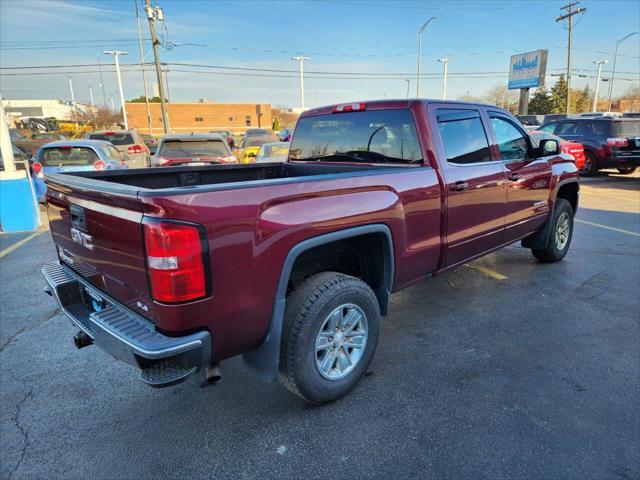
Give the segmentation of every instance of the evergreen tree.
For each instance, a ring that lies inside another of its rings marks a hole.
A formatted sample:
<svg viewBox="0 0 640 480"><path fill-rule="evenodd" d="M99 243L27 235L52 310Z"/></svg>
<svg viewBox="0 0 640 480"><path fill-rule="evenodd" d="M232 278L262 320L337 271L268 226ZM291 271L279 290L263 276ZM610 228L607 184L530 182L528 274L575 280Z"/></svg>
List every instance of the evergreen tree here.
<svg viewBox="0 0 640 480"><path fill-rule="evenodd" d="M529 102L528 109L528 114L548 114L554 112L554 105L551 96L544 86L540 86L542 87L537 88L535 92Z"/></svg>
<svg viewBox="0 0 640 480"><path fill-rule="evenodd" d="M579 95L576 101L575 108L575 112L578 113L587 112L591 111L591 94L590 89L587 83L584 88Z"/></svg>
<svg viewBox="0 0 640 480"><path fill-rule="evenodd" d="M553 105L553 109L552 113L566 113L566 106L567 86L566 81L564 75L561 75L551 89L551 97Z"/></svg>

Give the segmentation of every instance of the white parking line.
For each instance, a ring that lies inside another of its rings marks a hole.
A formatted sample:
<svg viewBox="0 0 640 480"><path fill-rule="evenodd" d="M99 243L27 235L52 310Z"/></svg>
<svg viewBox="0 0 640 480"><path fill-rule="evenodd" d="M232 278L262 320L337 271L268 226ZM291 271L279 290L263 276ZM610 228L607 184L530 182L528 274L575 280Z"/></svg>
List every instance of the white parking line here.
<svg viewBox="0 0 640 480"><path fill-rule="evenodd" d="M574 221L580 223L592 226L622 233L638 237L640 237L640 233L638 233L630 231L609 226L597 223L582 220L578 219L574 219Z"/></svg>

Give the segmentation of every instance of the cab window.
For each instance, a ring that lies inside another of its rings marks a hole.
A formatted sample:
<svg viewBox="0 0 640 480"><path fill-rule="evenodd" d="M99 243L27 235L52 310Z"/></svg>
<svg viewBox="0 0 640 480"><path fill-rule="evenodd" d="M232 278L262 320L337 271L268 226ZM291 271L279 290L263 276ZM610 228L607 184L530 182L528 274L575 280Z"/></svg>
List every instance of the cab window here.
<svg viewBox="0 0 640 480"><path fill-rule="evenodd" d="M491 157L488 140L478 111L470 110L438 109L437 114L438 125L448 162L454 164L467 164L491 161Z"/></svg>
<svg viewBox="0 0 640 480"><path fill-rule="evenodd" d="M568 135L579 135L579 122L563 122L556 131L555 134L561 137Z"/></svg>
<svg viewBox="0 0 640 480"><path fill-rule="evenodd" d="M528 143L522 132L506 119L498 117L491 117L491 124L495 134L497 145L501 154L502 160L523 160L527 158L528 154Z"/></svg>
<svg viewBox="0 0 640 480"><path fill-rule="evenodd" d="M556 129L557 124L556 122L552 122L552 123L545 124L545 125L538 129L536 130L541 131L553 134L555 129Z"/></svg>

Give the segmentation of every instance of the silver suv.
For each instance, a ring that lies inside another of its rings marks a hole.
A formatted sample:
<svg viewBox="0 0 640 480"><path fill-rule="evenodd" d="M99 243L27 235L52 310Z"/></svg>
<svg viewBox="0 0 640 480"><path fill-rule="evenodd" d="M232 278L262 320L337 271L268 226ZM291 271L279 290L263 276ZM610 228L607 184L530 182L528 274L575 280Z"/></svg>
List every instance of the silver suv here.
<svg viewBox="0 0 640 480"><path fill-rule="evenodd" d="M109 142L114 145L117 150L121 152L126 163L129 168L144 168L150 166L150 153L149 149L145 143L143 137L135 130L128 130L124 131L99 131L93 132L88 135L88 139L99 140L104 140Z"/></svg>

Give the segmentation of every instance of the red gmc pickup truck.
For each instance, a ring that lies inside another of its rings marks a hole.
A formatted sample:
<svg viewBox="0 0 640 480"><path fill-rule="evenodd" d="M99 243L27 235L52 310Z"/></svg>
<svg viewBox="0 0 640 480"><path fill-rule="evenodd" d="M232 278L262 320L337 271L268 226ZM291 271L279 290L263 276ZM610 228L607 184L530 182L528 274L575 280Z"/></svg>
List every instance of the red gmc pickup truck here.
<svg viewBox="0 0 640 480"><path fill-rule="evenodd" d="M157 387L173 385L202 370L209 381L220 379L219 361L242 354L245 364L266 381L278 380L306 401L323 404L347 393L364 374L373 357L379 335L381 315L386 315L392 293L520 240L542 263L562 260L570 245L579 191L578 175L572 157L562 154L556 140L542 140L536 148L514 116L494 106L445 101L400 100L335 105L306 111L297 122L287 163L182 167L47 175L48 217L59 260L42 268L48 287L79 331L74 338L77 348L95 343L115 357L139 368L142 381Z"/></svg>

